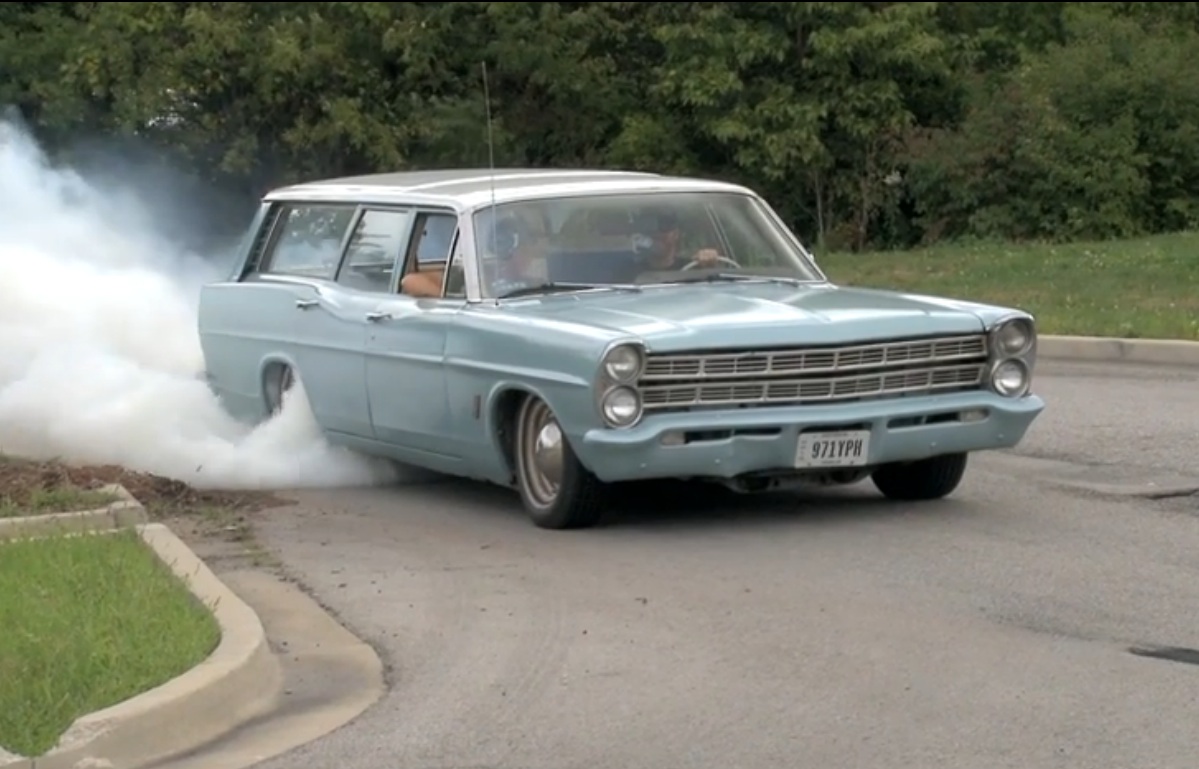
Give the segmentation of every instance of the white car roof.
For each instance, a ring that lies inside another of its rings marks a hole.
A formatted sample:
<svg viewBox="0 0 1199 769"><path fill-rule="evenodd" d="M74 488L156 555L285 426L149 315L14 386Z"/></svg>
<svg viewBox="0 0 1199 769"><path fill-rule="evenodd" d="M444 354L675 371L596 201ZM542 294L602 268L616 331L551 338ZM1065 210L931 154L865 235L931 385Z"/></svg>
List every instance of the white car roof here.
<svg viewBox="0 0 1199 769"><path fill-rule="evenodd" d="M389 173L319 180L280 188L269 192L263 199L270 201L298 200L391 203L408 202L467 210L495 201L499 203L550 197L566 197L591 194L639 193L675 191L753 193L745 187L715 180L627 171L507 168L503 169L454 169Z"/></svg>

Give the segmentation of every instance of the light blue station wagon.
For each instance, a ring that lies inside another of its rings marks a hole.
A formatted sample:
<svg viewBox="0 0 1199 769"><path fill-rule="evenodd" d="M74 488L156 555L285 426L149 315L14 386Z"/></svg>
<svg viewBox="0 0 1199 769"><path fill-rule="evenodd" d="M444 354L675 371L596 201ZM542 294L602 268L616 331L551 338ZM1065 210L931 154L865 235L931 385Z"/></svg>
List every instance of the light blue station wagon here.
<svg viewBox="0 0 1199 769"><path fill-rule="evenodd" d="M320 181L275 190L264 197L235 273L202 290L198 326L209 384L231 414L252 423L278 411L287 388L299 381L329 442L406 464L516 488L536 526L571 529L596 524L615 483L649 479L712 480L748 493L792 483L851 484L869 477L883 496L899 500L932 500L950 494L961 481L969 452L1016 446L1046 404L1030 390L1036 354L1035 319L1016 309L927 296L833 285L771 207L750 188L715 181L616 171L504 169L409 172Z"/></svg>

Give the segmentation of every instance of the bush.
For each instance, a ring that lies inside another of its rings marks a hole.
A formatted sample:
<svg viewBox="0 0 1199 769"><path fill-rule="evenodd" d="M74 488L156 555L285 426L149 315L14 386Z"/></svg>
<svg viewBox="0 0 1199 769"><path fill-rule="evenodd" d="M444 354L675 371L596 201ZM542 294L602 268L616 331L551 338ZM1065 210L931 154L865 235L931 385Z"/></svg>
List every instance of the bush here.
<svg viewBox="0 0 1199 769"><path fill-rule="evenodd" d="M1188 229L1199 223L1199 112L1199 56L1199 34L1187 27L1142 26L1137 21L1083 8L1067 13L1067 41L1030 56L1010 74L990 79L981 76L972 85L971 109L961 125L952 130L914 131L908 141L908 183L925 240L964 236L1056 239L1103 238Z"/></svg>

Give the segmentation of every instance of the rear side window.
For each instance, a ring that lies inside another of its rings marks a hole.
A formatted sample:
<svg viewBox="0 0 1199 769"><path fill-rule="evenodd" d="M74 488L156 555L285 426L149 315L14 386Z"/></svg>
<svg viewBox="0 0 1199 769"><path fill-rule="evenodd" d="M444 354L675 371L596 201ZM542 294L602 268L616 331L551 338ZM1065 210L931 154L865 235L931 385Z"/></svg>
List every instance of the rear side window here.
<svg viewBox="0 0 1199 769"><path fill-rule="evenodd" d="M338 277L338 282L345 286L365 291L389 292L396 264L403 250L404 237L407 233L411 213L403 210L365 210L350 240L345 262Z"/></svg>
<svg viewBox="0 0 1199 769"><path fill-rule="evenodd" d="M343 241L356 210L354 206L296 205L283 210L276 228L278 232L261 272L268 274L291 275L332 280L337 270Z"/></svg>

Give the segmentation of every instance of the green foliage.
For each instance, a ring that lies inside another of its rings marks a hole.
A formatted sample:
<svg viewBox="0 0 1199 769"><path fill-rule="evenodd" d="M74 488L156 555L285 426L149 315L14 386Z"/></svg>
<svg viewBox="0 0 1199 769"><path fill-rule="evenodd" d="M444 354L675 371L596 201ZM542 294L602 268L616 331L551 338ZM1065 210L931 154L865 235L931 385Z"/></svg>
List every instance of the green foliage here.
<svg viewBox="0 0 1199 769"><path fill-rule="evenodd" d="M1196 226L1199 168L1199 3L1000 3L848 2L642 3L427 2L197 3L12 3L0 5L0 103L16 106L55 147L99 136L138 137L207 179L248 194L304 178L420 167L485 165L489 158L487 108L492 109L494 156L500 165L620 167L723 177L758 187L807 241L833 248L889 247L960 236L1063 239L1159 232ZM485 105L484 64L491 98Z"/></svg>
<svg viewBox="0 0 1199 769"><path fill-rule="evenodd" d="M1071 239L1122 236L1187 229L1199 225L1199 116L1199 33L1182 26L1163 31L1128 19L1086 9L1071 9L1066 16L1066 38L1030 55L1008 76L998 80L978 78L969 114L958 128L914 131L909 146L910 180L922 230L933 240L946 236Z"/></svg>
<svg viewBox="0 0 1199 769"><path fill-rule="evenodd" d="M959 52L960 62L970 70L981 72L1004 72L1019 64L1024 53L1043 50L1046 45L1064 40L1064 26L1063 19L1068 3L1060 2L938 2L938 14L943 32Z"/></svg>

